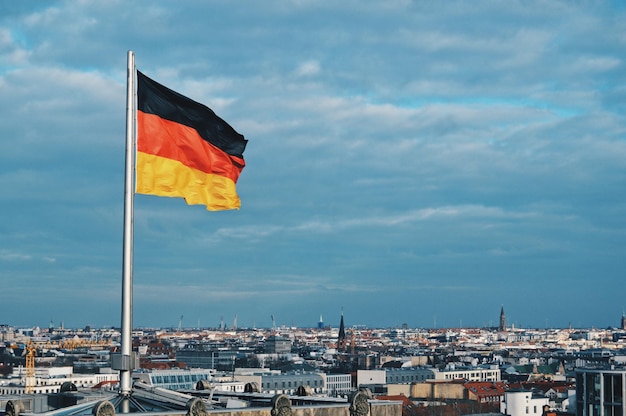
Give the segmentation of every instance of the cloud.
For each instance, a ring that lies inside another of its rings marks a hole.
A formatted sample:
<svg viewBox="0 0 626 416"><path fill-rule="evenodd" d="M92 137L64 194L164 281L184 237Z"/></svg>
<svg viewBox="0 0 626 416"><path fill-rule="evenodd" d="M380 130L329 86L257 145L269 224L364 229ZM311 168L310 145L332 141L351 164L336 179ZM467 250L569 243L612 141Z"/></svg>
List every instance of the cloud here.
<svg viewBox="0 0 626 416"><path fill-rule="evenodd" d="M211 213L178 199L137 196L134 201L135 271L141 321L156 325L186 316L267 316L271 313L304 321L346 307L363 322L385 324L407 317L410 325L433 324L417 318L425 314L455 323L477 304L511 305L510 314L544 322L541 311L529 311L519 299L531 296L542 304L553 304L553 293L543 290L546 280L572 304L586 299L585 281L598 279L595 295L610 304L620 303L617 292L606 289L619 285L624 267L624 179L626 148L624 141L624 11L610 3L591 5L540 1L503 3L454 1L442 4L398 0L381 4L350 1L336 4L302 1L248 4L156 1L148 5L116 1L100 2L6 3L0 16L0 109L4 116L0 131L0 181L3 185L0 254L4 275L24 283L10 288L15 300L36 289L42 312L29 315L31 322L57 313L69 316L79 324L117 321L104 307L118 302L122 238L125 125L126 52L135 51L138 69L165 85L209 106L249 140L245 155L247 165L236 187L243 201L240 211ZM596 312L580 317L579 321L606 326L608 309L598 306ZM86 301L93 292L104 293L92 313ZM159 300L182 312L154 311ZM0 309L9 320L16 303ZM65 305L73 296L80 314ZM554 318L567 325L569 311Z"/></svg>
<svg viewBox="0 0 626 416"><path fill-rule="evenodd" d="M0 260L7 261L27 261L31 259L32 257L31 255L13 252L6 250L0 250Z"/></svg>
<svg viewBox="0 0 626 416"><path fill-rule="evenodd" d="M316 75L320 72L321 68L320 63L315 60L310 60L300 64L296 70L296 76L311 76Z"/></svg>

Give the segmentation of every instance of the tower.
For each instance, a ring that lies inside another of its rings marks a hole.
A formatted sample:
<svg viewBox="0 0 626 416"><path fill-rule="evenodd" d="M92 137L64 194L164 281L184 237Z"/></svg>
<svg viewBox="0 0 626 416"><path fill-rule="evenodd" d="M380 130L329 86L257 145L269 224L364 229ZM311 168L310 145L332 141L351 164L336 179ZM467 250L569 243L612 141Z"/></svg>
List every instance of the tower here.
<svg viewBox="0 0 626 416"><path fill-rule="evenodd" d="M346 338L344 322L343 310L342 309L338 338L337 345L337 349L342 351L344 350L346 345L346 341L345 336Z"/></svg>
<svg viewBox="0 0 626 416"><path fill-rule="evenodd" d="M503 306L501 308L498 331L506 331L506 319Z"/></svg>

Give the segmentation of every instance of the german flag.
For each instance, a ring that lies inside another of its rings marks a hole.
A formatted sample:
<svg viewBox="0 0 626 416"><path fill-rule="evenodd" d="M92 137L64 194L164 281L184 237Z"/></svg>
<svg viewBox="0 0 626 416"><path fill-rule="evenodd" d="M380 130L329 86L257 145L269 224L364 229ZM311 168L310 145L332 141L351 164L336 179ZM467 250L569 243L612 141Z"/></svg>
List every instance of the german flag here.
<svg viewBox="0 0 626 416"><path fill-rule="evenodd" d="M205 105L192 100L156 82L137 71L137 143L136 166L136 193L185 198L187 204L203 204L211 211L233 209L239 209L240 203L235 184L245 165L243 154L247 141L228 124Z"/></svg>

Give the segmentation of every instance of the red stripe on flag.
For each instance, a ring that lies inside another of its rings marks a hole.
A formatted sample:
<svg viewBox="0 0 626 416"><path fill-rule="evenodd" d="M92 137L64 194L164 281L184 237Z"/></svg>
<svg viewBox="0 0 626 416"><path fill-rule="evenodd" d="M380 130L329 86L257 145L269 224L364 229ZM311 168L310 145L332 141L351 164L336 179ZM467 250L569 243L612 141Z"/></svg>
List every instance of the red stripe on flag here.
<svg viewBox="0 0 626 416"><path fill-rule="evenodd" d="M163 119L153 114L147 114L137 111L137 151L178 161L187 166L209 174L214 174L226 177L236 182L245 164L244 159L228 154L204 140L194 128Z"/></svg>

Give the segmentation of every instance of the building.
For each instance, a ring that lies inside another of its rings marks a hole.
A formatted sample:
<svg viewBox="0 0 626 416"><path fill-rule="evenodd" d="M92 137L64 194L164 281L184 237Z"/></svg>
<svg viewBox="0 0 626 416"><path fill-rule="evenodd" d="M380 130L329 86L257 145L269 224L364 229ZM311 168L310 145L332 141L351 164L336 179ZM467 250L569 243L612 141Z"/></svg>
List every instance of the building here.
<svg viewBox="0 0 626 416"><path fill-rule="evenodd" d="M176 360L185 363L188 367L197 368L231 370L234 368L235 360L239 354L239 351L216 348L205 346L193 346L180 349L176 352Z"/></svg>
<svg viewBox="0 0 626 416"><path fill-rule="evenodd" d="M450 400L463 400L468 398L467 390L461 381L443 381L427 380L429 381L418 383L413 383L409 385L405 385L405 392L399 390L397 385L389 385L389 394L403 394L414 399L429 401Z"/></svg>
<svg viewBox="0 0 626 416"><path fill-rule="evenodd" d="M392 368L386 370L386 384L411 383L423 382L427 380L431 380L435 378L435 374L432 368L418 367L408 367L404 368Z"/></svg>
<svg viewBox="0 0 626 416"><path fill-rule="evenodd" d="M323 329L324 327L324 323L322 315L320 313L319 323L318 321L317 328L319 329Z"/></svg>
<svg viewBox="0 0 626 416"><path fill-rule="evenodd" d="M471 401L481 404L489 405L498 409L507 389L507 385L502 382L464 382L459 380L451 381L444 381L428 380L427 382L419 383L413 383L403 391L395 388L397 386L389 386L389 392L395 394L402 394L415 399L434 401L441 400L462 400Z"/></svg>
<svg viewBox="0 0 626 416"><path fill-rule="evenodd" d="M352 384L352 376L349 374L321 374L325 380L325 386L324 393L331 397L346 396L355 390Z"/></svg>
<svg viewBox="0 0 626 416"><path fill-rule="evenodd" d="M435 379L435 370L431 368L419 367L406 367L402 368L390 368L375 370L357 370L357 387L366 386L368 387L376 385L397 384L405 384L425 382L425 381Z"/></svg>
<svg viewBox="0 0 626 416"><path fill-rule="evenodd" d="M507 388L505 384L501 382L469 382L464 384L464 386L467 391L468 400L474 400L480 403L496 403L500 404L504 398Z"/></svg>
<svg viewBox="0 0 626 416"><path fill-rule="evenodd" d="M72 385L72 388L90 388L107 383L117 383L120 375L116 372L110 373L88 374L75 374L72 367L66 366L64 367L49 367L36 369L34 384L31 390L31 394L48 394L61 392L64 386ZM0 395L26 395L25 376L24 370L19 368L14 368L14 377L0 381Z"/></svg>
<svg viewBox="0 0 626 416"><path fill-rule="evenodd" d="M626 367L607 366L606 368L580 368L576 369L576 416L626 416L626 408L625 404L626 396Z"/></svg>
<svg viewBox="0 0 626 416"><path fill-rule="evenodd" d="M544 406L548 407L548 403L549 399L547 397L534 395L530 390L510 390L504 393L504 399L500 404L500 412L509 416L541 416L544 411Z"/></svg>
<svg viewBox="0 0 626 416"><path fill-rule="evenodd" d="M292 372L282 373L274 371L265 371L258 369L260 371L252 371L247 374L235 374L235 380L246 383L254 383L258 387L261 393L293 395L297 393L300 387L310 390L312 394L323 394L326 392L325 379L322 374L311 372Z"/></svg>
<svg viewBox="0 0 626 416"><path fill-rule="evenodd" d="M213 378L213 371L205 369L192 369L188 370L176 369L170 369L168 370L156 370L150 371L134 372L133 376L150 386L164 388L172 390L189 389L195 389L198 382L203 381L211 381Z"/></svg>
<svg viewBox="0 0 626 416"><path fill-rule="evenodd" d="M292 344L289 339L278 336L272 335L265 340L264 349L265 353L270 354L287 354L291 353Z"/></svg>
<svg viewBox="0 0 626 416"><path fill-rule="evenodd" d="M387 370L383 369L377 370L357 370L357 375L356 379L357 383L357 387L376 385L382 385L386 384L386 378Z"/></svg>
<svg viewBox="0 0 626 416"><path fill-rule="evenodd" d="M477 366L479 367L470 366L466 367L450 366L443 370L438 371L434 369L434 380L461 380L479 382L497 382L501 381L501 371L497 365L488 365L486 366Z"/></svg>
<svg viewBox="0 0 626 416"><path fill-rule="evenodd" d="M345 351L346 347L346 335L345 330L344 319L343 310L342 310L339 329L337 341L337 350L341 351Z"/></svg>

